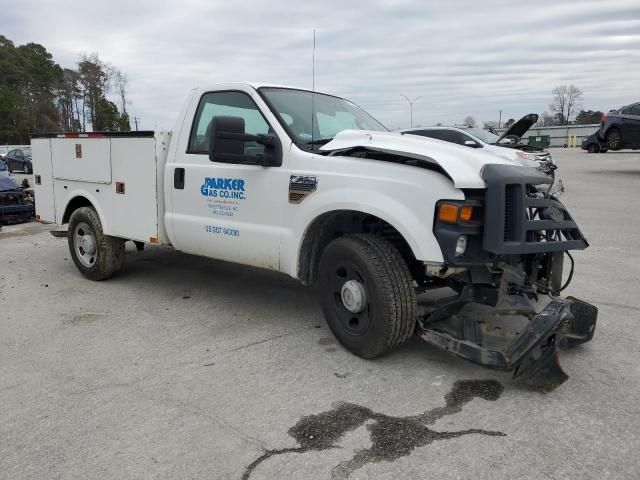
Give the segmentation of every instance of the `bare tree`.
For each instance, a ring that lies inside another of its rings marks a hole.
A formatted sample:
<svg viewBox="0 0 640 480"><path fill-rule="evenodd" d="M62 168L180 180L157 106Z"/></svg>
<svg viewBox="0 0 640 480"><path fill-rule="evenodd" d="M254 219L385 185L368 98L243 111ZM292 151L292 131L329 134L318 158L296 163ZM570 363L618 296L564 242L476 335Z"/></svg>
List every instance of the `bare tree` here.
<svg viewBox="0 0 640 480"><path fill-rule="evenodd" d="M572 111L576 111L582 107L583 93L579 88L573 85L569 85L567 89L567 113L566 117L567 125L570 120Z"/></svg>
<svg viewBox="0 0 640 480"><path fill-rule="evenodd" d="M478 124L477 123L473 116L468 116L463 120L463 124L469 127L474 127Z"/></svg>
<svg viewBox="0 0 640 480"><path fill-rule="evenodd" d="M115 84L118 94L120 98L121 108L121 114L127 114L126 109L127 101L126 97L127 89L129 84L128 80L127 75L119 70L114 68L114 78Z"/></svg>
<svg viewBox="0 0 640 480"><path fill-rule="evenodd" d="M550 105L551 110L557 115L559 124L561 125L569 123L572 113L582 107L583 93L578 87L571 85L562 85L552 89L553 101Z"/></svg>
<svg viewBox="0 0 640 480"><path fill-rule="evenodd" d="M551 111L559 115L560 124L563 124L565 120L565 112L568 100L569 93L568 92L568 87L565 85L555 87L552 91L553 101L549 106Z"/></svg>

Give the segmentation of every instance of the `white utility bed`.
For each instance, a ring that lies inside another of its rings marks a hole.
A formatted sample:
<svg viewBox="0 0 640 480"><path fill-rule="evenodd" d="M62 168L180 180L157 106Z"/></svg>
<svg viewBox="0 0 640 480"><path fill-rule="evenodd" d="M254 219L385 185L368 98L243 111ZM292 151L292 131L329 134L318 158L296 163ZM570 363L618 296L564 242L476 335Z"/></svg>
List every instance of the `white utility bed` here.
<svg viewBox="0 0 640 480"><path fill-rule="evenodd" d="M89 199L98 213L105 234L139 241L155 243L168 243L164 223L164 167L171 133L139 132L115 133L94 133L35 135L32 139L32 153L35 182L36 218L42 221L62 224L67 222L67 207L81 197Z"/></svg>

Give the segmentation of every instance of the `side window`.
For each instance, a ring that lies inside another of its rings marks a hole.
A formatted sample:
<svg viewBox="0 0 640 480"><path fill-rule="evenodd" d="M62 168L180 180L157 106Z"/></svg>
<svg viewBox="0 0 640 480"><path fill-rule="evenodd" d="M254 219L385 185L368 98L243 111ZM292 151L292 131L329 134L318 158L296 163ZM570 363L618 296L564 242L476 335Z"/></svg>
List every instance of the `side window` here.
<svg viewBox="0 0 640 480"><path fill-rule="evenodd" d="M438 130L423 130L419 131L415 131L414 134L415 134L431 138L442 140L442 131Z"/></svg>
<svg viewBox="0 0 640 480"><path fill-rule="evenodd" d="M452 130L443 130L443 140L461 145L464 145L465 140L467 139L465 135L459 132Z"/></svg>
<svg viewBox="0 0 640 480"><path fill-rule="evenodd" d="M233 91L225 92L211 92L202 96L194 120L189 141L188 153L207 154L209 150L209 136L212 120L217 116L230 116L243 118L245 125L245 133L255 135L269 133L269 126L255 103L247 93ZM258 155L264 153L264 145L253 142L245 142L245 155Z"/></svg>
<svg viewBox="0 0 640 480"><path fill-rule="evenodd" d="M634 105L631 109L631 114L636 116L640 116L640 104L636 105Z"/></svg>

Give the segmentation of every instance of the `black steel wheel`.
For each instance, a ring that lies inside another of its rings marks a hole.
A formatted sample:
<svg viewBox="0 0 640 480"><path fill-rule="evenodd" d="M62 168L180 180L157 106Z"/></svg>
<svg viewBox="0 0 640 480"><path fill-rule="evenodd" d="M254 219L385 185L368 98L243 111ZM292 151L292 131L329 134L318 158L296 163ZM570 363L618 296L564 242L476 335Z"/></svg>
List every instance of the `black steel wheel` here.
<svg viewBox="0 0 640 480"><path fill-rule="evenodd" d="M413 281L406 263L395 247L381 237L367 234L357 234L338 238L331 242L324 251L320 260L318 281L320 300L327 323L336 337L349 351L363 358L374 358L405 342L415 329L417 307Z"/></svg>
<svg viewBox="0 0 640 480"><path fill-rule="evenodd" d="M622 147L622 140L620 131L614 128L609 130L606 136L606 140L608 145L610 149L615 150L620 150Z"/></svg>

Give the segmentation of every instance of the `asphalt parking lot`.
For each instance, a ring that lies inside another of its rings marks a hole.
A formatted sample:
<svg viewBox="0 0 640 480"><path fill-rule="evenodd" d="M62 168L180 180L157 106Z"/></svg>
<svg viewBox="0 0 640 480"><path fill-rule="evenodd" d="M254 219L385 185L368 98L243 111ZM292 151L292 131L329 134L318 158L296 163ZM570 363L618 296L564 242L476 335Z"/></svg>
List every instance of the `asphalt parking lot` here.
<svg viewBox="0 0 640 480"><path fill-rule="evenodd" d="M474 366L415 340L375 362L362 360L341 349L328 330L313 292L282 275L186 255L167 248L148 248L140 254L130 248L123 273L110 281L96 283L82 279L69 256L66 241L51 237L46 226L34 223L0 229L0 479L211 479L336 478L365 479L429 478L440 479L591 478L632 479L640 476L640 328L640 297L634 288L640 284L639 219L640 152L611 152L601 155L558 149L552 151L567 191L562 198L592 245L576 255L576 274L567 293L596 304L601 311L594 341L562 354L561 363L571 378L555 391L544 395L512 384L508 375Z"/></svg>

